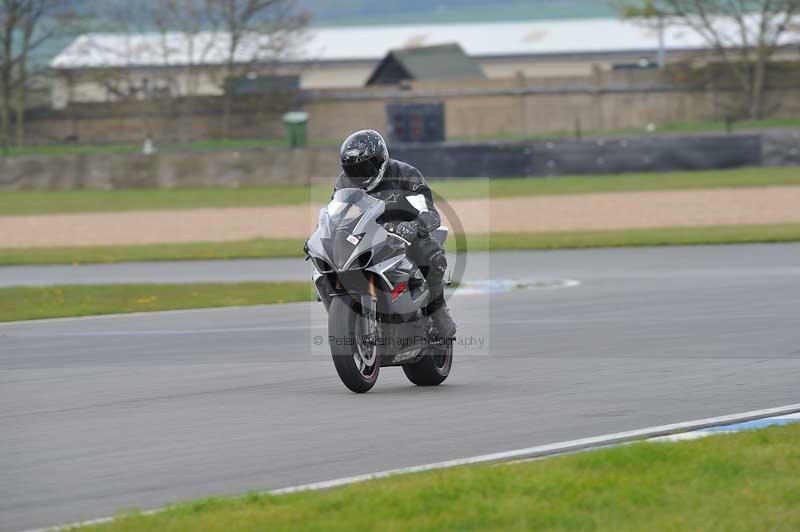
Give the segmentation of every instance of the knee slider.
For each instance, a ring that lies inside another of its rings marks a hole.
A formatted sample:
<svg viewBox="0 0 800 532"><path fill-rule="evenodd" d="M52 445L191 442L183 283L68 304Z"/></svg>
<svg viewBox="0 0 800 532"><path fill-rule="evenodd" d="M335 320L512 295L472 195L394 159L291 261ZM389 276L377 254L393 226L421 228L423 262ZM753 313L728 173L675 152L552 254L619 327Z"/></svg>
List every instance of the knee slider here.
<svg viewBox="0 0 800 532"><path fill-rule="evenodd" d="M430 262L431 270L440 273L445 273L447 266L447 261L444 253L440 251L432 255Z"/></svg>

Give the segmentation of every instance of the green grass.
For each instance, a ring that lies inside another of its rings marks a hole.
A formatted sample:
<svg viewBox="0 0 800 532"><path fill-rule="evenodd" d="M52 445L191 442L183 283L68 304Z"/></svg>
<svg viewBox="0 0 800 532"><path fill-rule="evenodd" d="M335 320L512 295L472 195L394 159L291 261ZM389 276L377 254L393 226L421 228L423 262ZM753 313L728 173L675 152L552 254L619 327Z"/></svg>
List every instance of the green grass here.
<svg viewBox="0 0 800 532"><path fill-rule="evenodd" d="M115 212L141 210L177 210L203 208L249 207L301 204L314 200L321 204L330 198L330 191L316 190L301 186L274 185L263 187L229 188L212 187L206 188L105 190L89 189L62 191L37 191L29 190L0 192L0 215L24 215L93 212Z"/></svg>
<svg viewBox="0 0 800 532"><path fill-rule="evenodd" d="M800 224L767 224L759 225L693 227L669 227L665 228L586 231L567 231L532 233L502 233L487 235L472 235L467 238L467 250L481 251L555 249L572 249L606 247L672 246L679 245L709 245L796 242L800 241Z"/></svg>
<svg viewBox="0 0 800 532"><path fill-rule="evenodd" d="M286 185L240 188L204 188L152 189L44 191L26 190L0 192L0 215L27 215L53 213L114 212L137 210L165 210L207 208L246 207L313 203L322 205L329 199L333 183L332 178L330 185L318 186ZM730 170L612 175L572 177L457 180L433 180L430 184L437 195L446 200L488 197L497 198L506 197L613 192L702 189L776 186L800 186L800 172L795 168L743 168Z"/></svg>
<svg viewBox="0 0 800 532"><path fill-rule="evenodd" d="M7 156L26 156L30 155L43 156L78 155L92 153L103 154L126 153L132 153L141 152L142 145L123 144L107 145L53 145L12 147L8 148Z"/></svg>
<svg viewBox="0 0 800 532"><path fill-rule="evenodd" d="M310 282L280 282L264 283L252 282L248 283L207 283L158 285L154 284L134 285L71 285L40 287L22 287L0 288L0 322L66 317L185 309L284 303L313 300L313 288Z"/></svg>
<svg viewBox="0 0 800 532"><path fill-rule="evenodd" d="M513 133L506 133L455 136L447 140L456 141L470 141L497 140L516 141L530 139L547 139L574 138L578 135L575 129L569 129L529 134ZM699 121L695 122L676 122L657 124L654 133L673 132L677 133L684 132L689 133L712 132L727 132L728 125L723 121ZM731 124L731 130L735 132L783 128L793 128L800 127L800 118L778 118L774 119L752 120L737 121ZM580 130L581 137L598 137L632 135L648 135L652 133L642 127L638 128L630 127L611 130Z"/></svg>
<svg viewBox="0 0 800 532"><path fill-rule="evenodd" d="M652 173L571 177L495 179L486 180L440 181L432 183L433 190L446 200L463 199L488 196L492 198L574 194L675 190L686 190L728 188L753 188L769 186L800 186L800 172L795 168L749 168L688 172Z"/></svg>
<svg viewBox="0 0 800 532"><path fill-rule="evenodd" d="M732 122L732 130L747 130L781 128L800 127L800 118L771 118L773 119L750 120L744 120ZM657 130L661 131L690 132L713 131L725 131L728 125L723 121L708 121L706 122L677 122L669 123L658 126Z"/></svg>
<svg viewBox="0 0 800 532"><path fill-rule="evenodd" d="M486 530L649 531L699 530L747 531L758 530L788 531L800 529L800 479L800 424L795 424L677 443L643 443L518 464L474 466L381 479L327 491L278 496L252 494L237 498L213 498L172 506L165 511L147 516L133 512L122 513L118 519L86 530L117 532L156 530L168 532L188 531L337 530Z"/></svg>
<svg viewBox="0 0 800 532"><path fill-rule="evenodd" d="M143 144L103 144L99 145L87 144L50 145L14 147L9 148L8 156L52 156L90 154L141 153ZM287 139L245 139L217 140L209 139L207 140L199 140L186 143L171 143L157 144L157 149L162 152L209 151L221 150L254 149L270 147L288 147ZM336 145L338 141L331 139L310 142L314 146Z"/></svg>
<svg viewBox="0 0 800 532"><path fill-rule="evenodd" d="M800 241L800 224L768 224L766 225L724 226L588 231L564 231L533 233L494 233L490 235L469 235L466 240L466 249L472 251L522 250L644 246L730 244L796 242ZM85 247L42 248L0 248L0 266L47 264L80 264L180 260L197 260L302 257L302 239L255 239L235 242ZM445 247L450 252L455 252L457 239L451 237Z"/></svg>
<svg viewBox="0 0 800 532"><path fill-rule="evenodd" d="M7 156L50 156L84 154L141 153L142 143L129 144L75 144L11 147L8 152ZM247 149L253 149L269 147L288 147L288 140L281 138L270 139L214 139L198 140L186 143L157 143L158 150L162 152L205 151ZM480 135L467 135L447 137L451 141L504 140L516 140L576 137L575 129L568 129L533 134L499 133ZM727 131L727 123L720 121L698 121L657 124L656 132L704 132ZM735 131L743 131L763 129L800 127L800 118L776 118L759 120L746 120L734 122L731 128ZM609 136L649 133L643 128L622 128L611 130L585 130L580 133L586 137ZM341 141L337 139L311 139L309 143L313 146L337 146ZM480 7L475 11L485 18L484 8ZM511 6L509 13L516 12L519 6ZM530 6L523 8L530 10Z"/></svg>
<svg viewBox="0 0 800 532"><path fill-rule="evenodd" d="M301 257L303 240L283 239L254 239L234 242L220 242L138 245L58 247L30 248L0 248L0 265L66 264L136 262L175 260L203 260L292 257Z"/></svg>
<svg viewBox="0 0 800 532"><path fill-rule="evenodd" d="M55 156L89 154L140 153L142 149L142 144L110 144L106 145L77 144L73 145L55 145L11 147L8 156L26 156L30 155L41 156ZM158 145L159 151L188 150L227 149L241 149L276 145L285 146L286 142L267 140L245 140L241 141L202 141L183 144Z"/></svg>

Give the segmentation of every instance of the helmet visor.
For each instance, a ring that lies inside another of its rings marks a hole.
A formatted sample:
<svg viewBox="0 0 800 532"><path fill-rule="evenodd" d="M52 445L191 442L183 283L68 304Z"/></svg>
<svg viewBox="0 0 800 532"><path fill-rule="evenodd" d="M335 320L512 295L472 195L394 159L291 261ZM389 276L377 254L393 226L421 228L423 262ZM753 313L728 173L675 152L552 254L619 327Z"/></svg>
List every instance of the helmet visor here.
<svg viewBox="0 0 800 532"><path fill-rule="evenodd" d="M381 166L374 156L363 161L351 163L342 163L342 167L344 172L347 177L351 178L355 181L361 181L365 182L370 179L378 176Z"/></svg>

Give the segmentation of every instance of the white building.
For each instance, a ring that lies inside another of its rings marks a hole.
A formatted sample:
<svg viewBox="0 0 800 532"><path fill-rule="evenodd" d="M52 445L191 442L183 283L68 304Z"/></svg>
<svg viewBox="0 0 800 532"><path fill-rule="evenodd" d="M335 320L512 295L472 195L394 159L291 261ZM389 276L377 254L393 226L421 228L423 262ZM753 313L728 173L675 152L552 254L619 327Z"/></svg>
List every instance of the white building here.
<svg viewBox="0 0 800 532"><path fill-rule="evenodd" d="M616 64L655 61L659 45L658 31L632 22L609 19L471 24L409 25L363 27L312 28L294 37L287 51L278 52L266 37L254 36L246 40L235 58L243 76L252 67L251 76L264 74L299 76L299 87L312 89L362 87L378 62L392 49L458 42L468 55L477 60L486 76L493 79L521 76L536 78L589 75L595 68L610 69ZM162 91L178 94L219 94L224 86L227 34L205 32L192 35L179 33L157 34L86 34L79 37L52 60L51 66L55 74L53 105L59 109L71 102L109 101L133 94L142 97ZM708 47L699 35L687 28L666 28L663 42L673 58L687 52L705 51Z"/></svg>

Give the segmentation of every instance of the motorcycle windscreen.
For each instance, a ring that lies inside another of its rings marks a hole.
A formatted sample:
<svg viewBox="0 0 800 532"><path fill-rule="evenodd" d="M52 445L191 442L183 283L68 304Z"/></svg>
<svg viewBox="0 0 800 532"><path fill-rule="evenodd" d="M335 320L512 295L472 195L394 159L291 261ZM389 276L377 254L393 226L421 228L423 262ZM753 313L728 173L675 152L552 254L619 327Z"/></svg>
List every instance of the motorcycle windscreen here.
<svg viewBox="0 0 800 532"><path fill-rule="evenodd" d="M370 196L360 189L350 188L337 190L331 201L326 207L328 222L333 230L342 226L354 226L356 221L370 208L381 202Z"/></svg>
<svg viewBox="0 0 800 532"><path fill-rule="evenodd" d="M328 226L326 232L328 237L322 240L327 256L332 260L333 266L336 270L344 269L356 248L360 244L363 234L354 234L354 230L363 216L372 207L382 202L368 195L359 189L343 189L336 192L332 200L326 208Z"/></svg>

